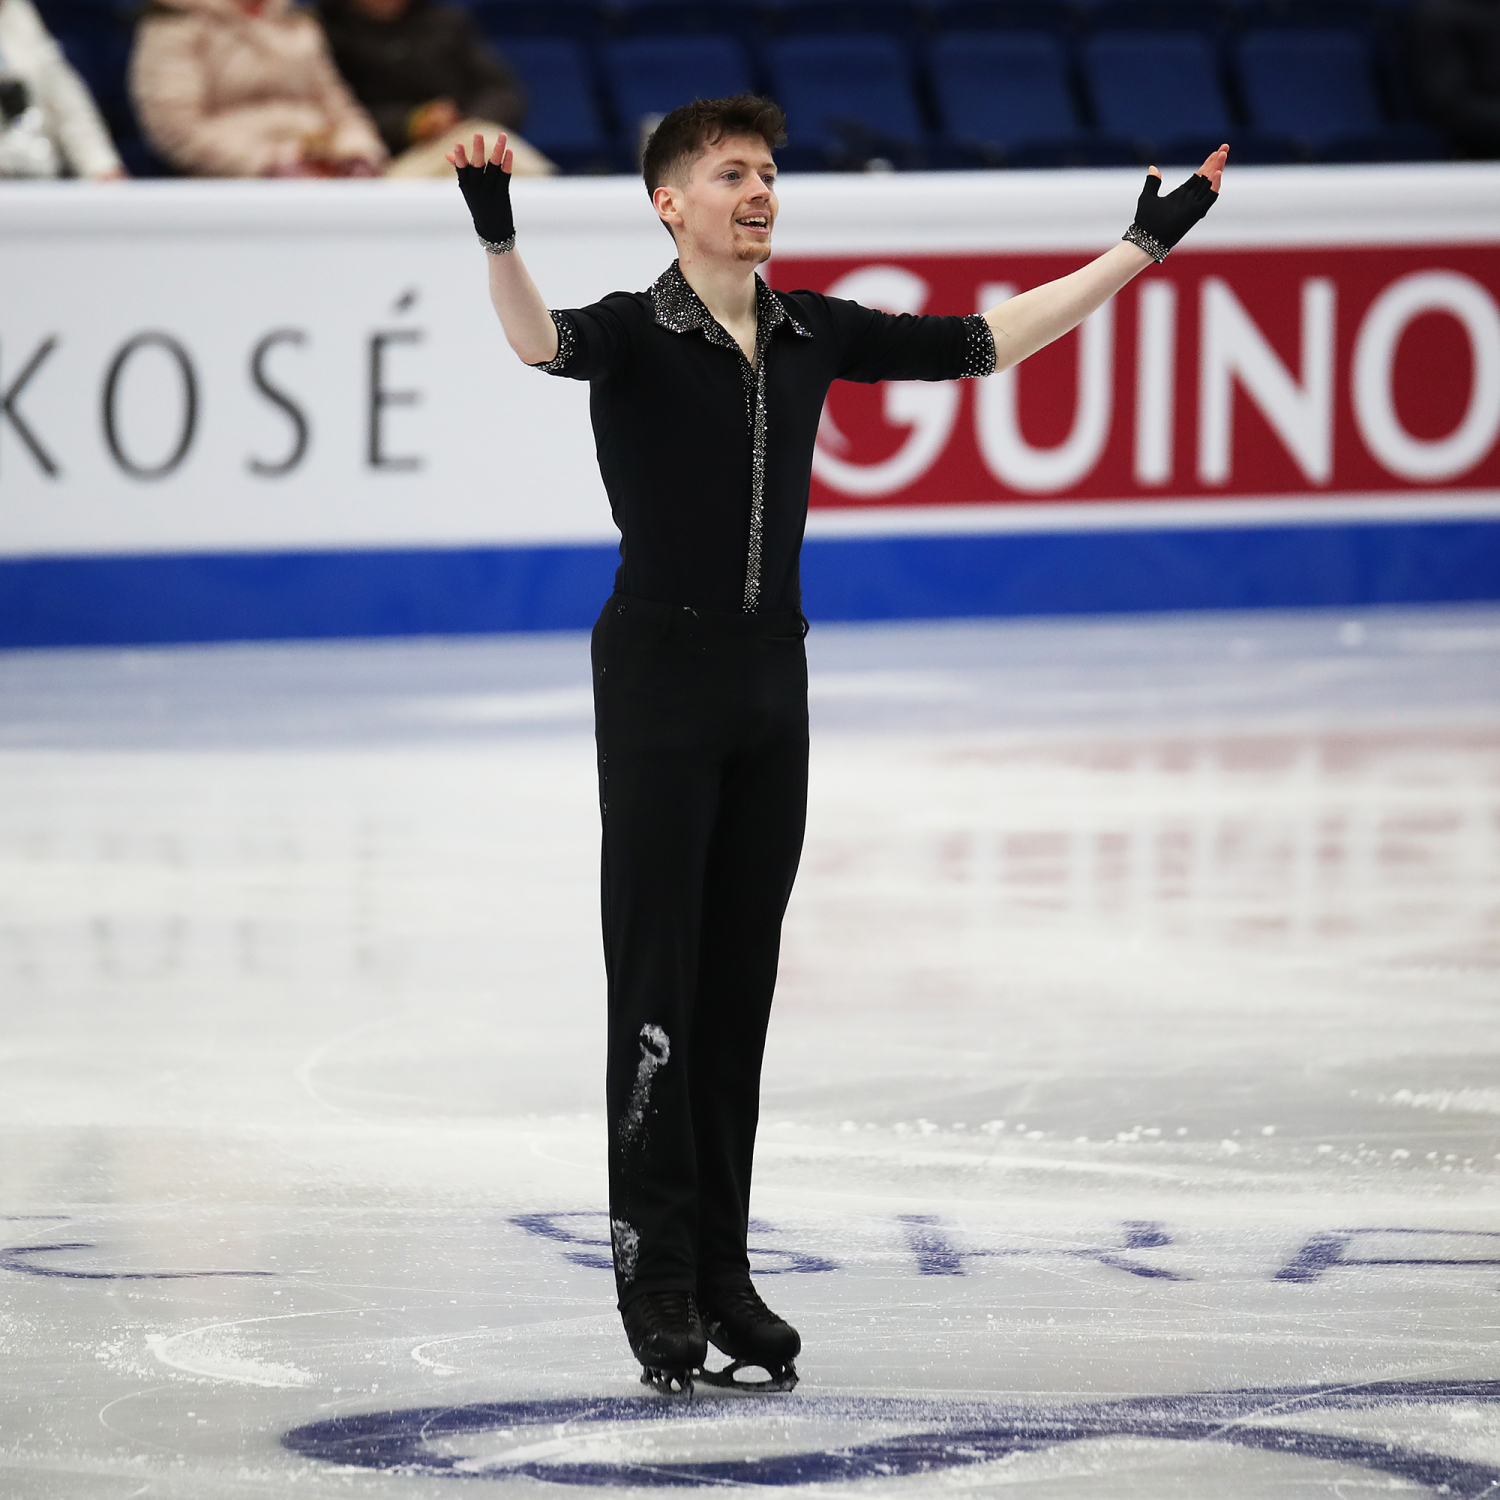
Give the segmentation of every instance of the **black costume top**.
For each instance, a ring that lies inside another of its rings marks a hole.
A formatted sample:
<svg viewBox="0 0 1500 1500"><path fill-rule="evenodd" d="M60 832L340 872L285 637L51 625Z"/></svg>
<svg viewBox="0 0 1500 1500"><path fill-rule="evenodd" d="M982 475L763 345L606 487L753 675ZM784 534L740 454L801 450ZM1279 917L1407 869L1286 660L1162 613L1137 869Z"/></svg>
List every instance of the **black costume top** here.
<svg viewBox="0 0 1500 1500"><path fill-rule="evenodd" d="M995 367L994 341L984 317L895 315L809 291L776 292L757 278L757 359L753 368L730 334L715 320L674 263L646 293L613 293L587 308L552 312L560 340L557 356L535 368L591 383L591 414L600 469L622 542L616 589L631 596L718 613L796 611L800 606L798 559L805 523L814 444L825 395L833 381L942 380L988 375Z"/></svg>

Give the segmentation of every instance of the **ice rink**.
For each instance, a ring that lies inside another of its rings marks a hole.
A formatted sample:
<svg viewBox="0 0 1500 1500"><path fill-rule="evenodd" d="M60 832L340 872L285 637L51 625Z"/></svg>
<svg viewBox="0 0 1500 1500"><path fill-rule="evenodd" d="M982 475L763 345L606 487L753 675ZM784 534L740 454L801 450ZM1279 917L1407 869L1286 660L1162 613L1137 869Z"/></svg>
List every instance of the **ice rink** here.
<svg viewBox="0 0 1500 1500"><path fill-rule="evenodd" d="M767 1060L752 1244L763 1291L804 1333L797 1393L671 1403L642 1392L614 1310L604 1242L603 1019L587 644L583 636L0 655L0 1494L8 1500L194 1500L567 1494L560 1486L790 1490L880 1497L1013 1493L1031 1500L1159 1500L1500 1494L1500 609L1474 609L820 628L810 637L814 730L811 816Z"/></svg>

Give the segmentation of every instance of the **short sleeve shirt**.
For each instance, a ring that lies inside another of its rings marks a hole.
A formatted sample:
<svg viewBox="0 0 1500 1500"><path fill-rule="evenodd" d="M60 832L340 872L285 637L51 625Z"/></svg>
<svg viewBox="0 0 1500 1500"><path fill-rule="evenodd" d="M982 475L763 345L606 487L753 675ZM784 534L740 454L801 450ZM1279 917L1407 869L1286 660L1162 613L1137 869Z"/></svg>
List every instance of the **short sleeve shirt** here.
<svg viewBox="0 0 1500 1500"><path fill-rule="evenodd" d="M947 380L987 375L995 368L994 340L983 316L894 315L810 291L775 292L757 277L757 356L754 366L693 291L675 262L645 293L612 293L589 307L551 312L560 337L558 354L538 369L589 383L591 416L600 470L622 541L616 588L627 595L717 613L791 612L800 608L799 555L805 526L813 451L824 399L833 381Z"/></svg>

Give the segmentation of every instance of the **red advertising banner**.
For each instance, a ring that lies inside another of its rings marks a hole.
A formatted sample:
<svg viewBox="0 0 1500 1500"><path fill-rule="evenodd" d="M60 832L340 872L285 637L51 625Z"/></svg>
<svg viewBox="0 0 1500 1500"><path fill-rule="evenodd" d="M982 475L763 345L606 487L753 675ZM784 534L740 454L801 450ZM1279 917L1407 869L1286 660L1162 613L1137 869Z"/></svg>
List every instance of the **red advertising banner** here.
<svg viewBox="0 0 1500 1500"><path fill-rule="evenodd" d="M1370 493L1500 486L1500 245L1181 251L1137 280L1082 327L1013 370L980 382L835 384L827 403L814 466L812 505L822 507ZM1086 257L1064 254L776 257L768 268L773 286L820 290L897 312L971 313L1078 267Z"/></svg>

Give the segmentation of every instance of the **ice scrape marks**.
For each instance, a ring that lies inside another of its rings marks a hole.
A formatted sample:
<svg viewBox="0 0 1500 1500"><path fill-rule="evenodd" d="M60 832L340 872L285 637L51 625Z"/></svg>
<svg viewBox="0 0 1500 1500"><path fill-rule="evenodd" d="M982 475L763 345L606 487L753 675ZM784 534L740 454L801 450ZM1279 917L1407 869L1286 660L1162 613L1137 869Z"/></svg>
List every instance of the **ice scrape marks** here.
<svg viewBox="0 0 1500 1500"><path fill-rule="evenodd" d="M1456 1500L1479 1500L1500 1488L1500 1466L1446 1451L1360 1435L1374 1412L1394 1421L1436 1409L1471 1410L1500 1403L1498 1381L1383 1381L1363 1385L1299 1386L1139 1397L1099 1402L989 1403L935 1399L781 1397L764 1401L710 1398L693 1404L609 1397L435 1407L340 1417L288 1431L282 1445L305 1457L350 1467L479 1478L523 1477L571 1486L697 1488L736 1485L783 1488L811 1484L886 1480L967 1468L1105 1438L1232 1446L1367 1471Z"/></svg>
<svg viewBox="0 0 1500 1500"><path fill-rule="evenodd" d="M627 1146L633 1143L643 1128L653 1077L670 1059L670 1039L661 1027L646 1022L641 1028L639 1045L640 1057L631 1096L619 1127L621 1143Z"/></svg>

